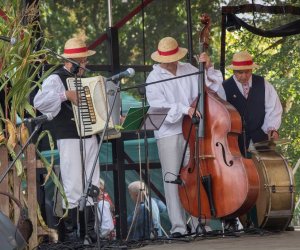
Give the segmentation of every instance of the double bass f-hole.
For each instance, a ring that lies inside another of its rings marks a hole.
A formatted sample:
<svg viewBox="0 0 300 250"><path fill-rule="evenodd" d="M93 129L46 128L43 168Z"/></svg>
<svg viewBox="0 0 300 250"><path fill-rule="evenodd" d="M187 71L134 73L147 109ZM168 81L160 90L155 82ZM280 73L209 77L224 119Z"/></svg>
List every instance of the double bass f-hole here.
<svg viewBox="0 0 300 250"><path fill-rule="evenodd" d="M233 166L233 160L230 160L228 164L228 162L226 158L226 155L224 146L221 142L217 142L216 145L218 147L220 146L221 147L223 159L225 164L229 167Z"/></svg>

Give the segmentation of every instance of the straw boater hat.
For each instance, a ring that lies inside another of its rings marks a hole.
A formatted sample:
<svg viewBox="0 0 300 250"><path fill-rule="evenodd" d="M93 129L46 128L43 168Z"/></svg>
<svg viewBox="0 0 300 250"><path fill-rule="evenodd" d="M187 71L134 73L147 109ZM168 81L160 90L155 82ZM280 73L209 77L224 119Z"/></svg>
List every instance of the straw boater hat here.
<svg viewBox="0 0 300 250"><path fill-rule="evenodd" d="M228 69L237 70L245 70L252 69L260 67L259 66L253 62L252 56L246 51L243 51L236 53L233 55L232 64L227 67Z"/></svg>
<svg viewBox="0 0 300 250"><path fill-rule="evenodd" d="M151 54L151 58L155 61L161 63L169 63L173 62L178 61L184 57L187 53L187 49L179 47L177 42L174 38L170 37L166 37L162 39L161 39L158 45L157 51L156 51Z"/></svg>
<svg viewBox="0 0 300 250"><path fill-rule="evenodd" d="M97 51L89 50L88 49L84 41L78 38L70 38L65 44L64 48L64 52L61 56L68 58L78 58L87 57L95 54L96 52Z"/></svg>

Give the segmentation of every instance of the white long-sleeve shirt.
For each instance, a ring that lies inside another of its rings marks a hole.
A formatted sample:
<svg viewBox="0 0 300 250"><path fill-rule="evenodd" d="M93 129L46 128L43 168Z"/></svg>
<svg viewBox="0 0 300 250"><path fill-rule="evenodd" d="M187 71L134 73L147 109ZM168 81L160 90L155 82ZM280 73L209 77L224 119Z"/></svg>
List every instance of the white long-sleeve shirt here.
<svg viewBox="0 0 300 250"><path fill-rule="evenodd" d="M149 85L146 88L147 99L150 106L157 107L169 107L170 109L166 118L159 130L154 132L157 139L164 137L182 133L182 120L184 116L188 114L188 111L192 103L198 95L198 75L190 76ZM220 71L216 70L211 66L206 72L205 82L208 87L213 90L216 91L221 98L225 99L225 92L222 86L223 77ZM147 79L147 83L175 77L172 73L162 68L159 64L155 64ZM197 72L197 68L188 63L178 62L177 67L176 76L180 76Z"/></svg>
<svg viewBox="0 0 300 250"><path fill-rule="evenodd" d="M42 85L42 89L40 89L34 98L34 107L38 109L41 113L46 114L50 114L54 117L60 112L61 108L61 103L66 100L65 92L66 90L59 76L55 74L48 76L45 80L44 80Z"/></svg>
<svg viewBox="0 0 300 250"><path fill-rule="evenodd" d="M283 111L281 103L277 93L273 86L267 81L265 79L265 115L264 122L262 126L262 130L267 134L269 130L278 130L281 124L282 111ZM235 76L233 76L234 81L236 82L237 86L242 94L243 94L243 90L242 83L239 82ZM252 76L249 80L249 86L251 89L252 85Z"/></svg>

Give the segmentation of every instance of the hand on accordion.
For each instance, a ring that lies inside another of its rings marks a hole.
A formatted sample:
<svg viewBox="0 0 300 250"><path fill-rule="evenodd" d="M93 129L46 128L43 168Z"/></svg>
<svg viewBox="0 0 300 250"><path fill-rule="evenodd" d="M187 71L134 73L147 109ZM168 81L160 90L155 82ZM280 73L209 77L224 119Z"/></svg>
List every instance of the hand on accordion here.
<svg viewBox="0 0 300 250"><path fill-rule="evenodd" d="M125 120L126 116L124 116L120 115L120 124L123 124L124 120Z"/></svg>
<svg viewBox="0 0 300 250"><path fill-rule="evenodd" d="M72 90L67 90L69 91L65 91L66 96L67 100L71 101L74 104L78 106L81 97L79 96L78 95L79 100L77 99L77 95L76 91Z"/></svg>

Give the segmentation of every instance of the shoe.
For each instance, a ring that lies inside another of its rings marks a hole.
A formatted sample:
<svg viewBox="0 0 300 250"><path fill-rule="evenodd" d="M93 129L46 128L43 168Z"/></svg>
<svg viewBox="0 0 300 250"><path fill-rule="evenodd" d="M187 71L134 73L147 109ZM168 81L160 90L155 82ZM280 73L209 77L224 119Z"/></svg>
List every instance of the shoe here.
<svg viewBox="0 0 300 250"><path fill-rule="evenodd" d="M238 223L236 218L233 219L225 220L225 224L224 229L228 231L233 231L233 232L238 230Z"/></svg>
<svg viewBox="0 0 300 250"><path fill-rule="evenodd" d="M204 227L207 233L208 232L212 232L212 230L210 226L206 225Z"/></svg>
<svg viewBox="0 0 300 250"><path fill-rule="evenodd" d="M75 208L71 209L69 209L68 214L62 221L61 230L62 235L60 237L61 241L64 242L76 242L80 240L77 234L77 209Z"/></svg>
<svg viewBox="0 0 300 250"><path fill-rule="evenodd" d="M181 238L182 236L183 235L179 232L176 232L172 233L170 237L173 238Z"/></svg>
<svg viewBox="0 0 300 250"><path fill-rule="evenodd" d="M295 231L295 230L294 226L289 226L284 230L289 231Z"/></svg>
<svg viewBox="0 0 300 250"><path fill-rule="evenodd" d="M197 227L196 233L199 234L205 234L209 232L213 232L212 231L211 227L207 225L205 225Z"/></svg>

